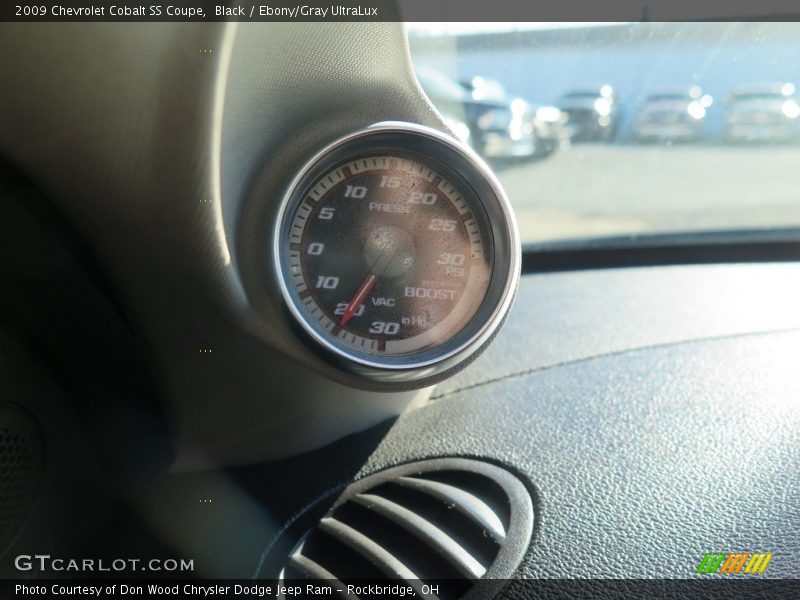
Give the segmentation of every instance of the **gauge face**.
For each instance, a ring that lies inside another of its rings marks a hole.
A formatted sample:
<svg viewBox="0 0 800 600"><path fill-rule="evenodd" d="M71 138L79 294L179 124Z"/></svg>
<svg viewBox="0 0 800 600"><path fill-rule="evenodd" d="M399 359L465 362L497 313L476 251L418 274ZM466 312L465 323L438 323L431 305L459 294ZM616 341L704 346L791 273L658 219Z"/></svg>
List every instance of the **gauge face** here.
<svg viewBox="0 0 800 600"><path fill-rule="evenodd" d="M486 297L495 278L496 229L491 226L484 201L462 175L441 158L420 150L401 135L394 143L379 136L371 142L360 138L355 148L342 147L313 162L294 185L286 201L277 236L278 265L288 303L303 327L328 349L356 363L389 369L406 368L433 363L454 353L485 327Z"/></svg>
<svg viewBox="0 0 800 600"><path fill-rule="evenodd" d="M475 199L421 159L383 153L354 159L321 175L291 218L289 233L289 264L293 285L309 317L333 337L359 351L373 354L402 355L445 343L464 327L482 302L490 279L491 236L484 219L476 216Z"/></svg>

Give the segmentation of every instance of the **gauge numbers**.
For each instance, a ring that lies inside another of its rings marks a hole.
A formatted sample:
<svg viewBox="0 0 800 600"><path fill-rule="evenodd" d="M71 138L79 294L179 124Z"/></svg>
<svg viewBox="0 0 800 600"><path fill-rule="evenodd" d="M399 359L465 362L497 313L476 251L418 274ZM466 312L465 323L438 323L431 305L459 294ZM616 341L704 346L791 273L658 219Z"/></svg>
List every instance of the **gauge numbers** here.
<svg viewBox="0 0 800 600"><path fill-rule="evenodd" d="M316 342L357 373L382 381L415 381L436 376L482 348L501 323L512 301L519 275L519 246L510 206L494 176L472 151L447 135L425 127L403 123L379 124L342 138L321 151L298 173L281 203L274 238L274 261L285 303L298 322Z"/></svg>
<svg viewBox="0 0 800 600"><path fill-rule="evenodd" d="M316 324L342 343L368 353L393 355L410 353L448 341L474 315L485 294L490 276L487 235L465 195L440 173L419 160L388 154L380 154L351 160L323 174L309 190L290 221L288 261L293 284L305 311Z"/></svg>

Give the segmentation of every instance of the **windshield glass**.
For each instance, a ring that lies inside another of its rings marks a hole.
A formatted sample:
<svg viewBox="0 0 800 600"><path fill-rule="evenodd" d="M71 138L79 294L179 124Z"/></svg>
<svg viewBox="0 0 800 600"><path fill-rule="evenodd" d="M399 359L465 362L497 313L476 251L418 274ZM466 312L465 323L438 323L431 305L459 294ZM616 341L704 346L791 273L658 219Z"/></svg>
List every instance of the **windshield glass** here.
<svg viewBox="0 0 800 600"><path fill-rule="evenodd" d="M687 94L674 93L670 94L657 94L649 95L647 98L648 101L653 101L676 100L684 100L691 97Z"/></svg>
<svg viewBox="0 0 800 600"><path fill-rule="evenodd" d="M752 101L765 100L769 101L776 100L783 100L787 98L779 93L754 93L752 94L737 94L732 96L732 100L737 101Z"/></svg>
<svg viewBox="0 0 800 600"><path fill-rule="evenodd" d="M800 23L409 23L408 28L412 57L423 88L444 114L449 125L493 166L514 205L524 243L628 235L740 230L753 232L800 225L800 115L795 86L800 80Z"/></svg>

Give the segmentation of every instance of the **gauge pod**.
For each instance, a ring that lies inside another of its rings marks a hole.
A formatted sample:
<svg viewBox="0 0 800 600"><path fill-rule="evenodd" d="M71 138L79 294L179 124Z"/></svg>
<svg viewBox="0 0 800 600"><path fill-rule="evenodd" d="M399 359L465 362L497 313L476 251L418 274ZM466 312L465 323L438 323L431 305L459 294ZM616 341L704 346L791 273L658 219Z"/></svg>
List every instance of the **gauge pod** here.
<svg viewBox="0 0 800 600"><path fill-rule="evenodd" d="M293 180L281 204L274 234L274 264L286 306L307 335L340 367L377 381L415 381L443 374L478 353L494 335L509 310L519 280L520 248L516 225L508 200L494 174L470 148L438 131L417 124L381 123L338 139L314 156Z"/></svg>

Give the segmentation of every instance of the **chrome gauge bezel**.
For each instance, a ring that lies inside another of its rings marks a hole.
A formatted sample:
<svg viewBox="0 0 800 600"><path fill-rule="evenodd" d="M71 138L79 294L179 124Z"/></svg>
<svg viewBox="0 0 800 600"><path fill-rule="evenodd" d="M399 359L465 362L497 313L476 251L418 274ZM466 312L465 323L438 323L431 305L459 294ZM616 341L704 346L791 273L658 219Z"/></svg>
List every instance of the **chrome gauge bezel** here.
<svg viewBox="0 0 800 600"><path fill-rule="evenodd" d="M329 144L309 160L292 180L280 203L272 237L272 264L285 305L301 328L339 367L376 381L413 381L435 376L455 367L481 349L492 337L502 323L511 305L519 280L521 256L518 232L512 209L500 184L491 170L472 149L444 133L425 126L400 122L383 122L349 134ZM462 329L442 345L405 355L379 355L363 353L338 342L307 317L288 270L288 230L295 211L316 179L337 165L354 158L378 152L385 152L411 155L439 166L462 185L469 186L485 211L487 227L492 237L491 278L483 300L476 313Z"/></svg>

